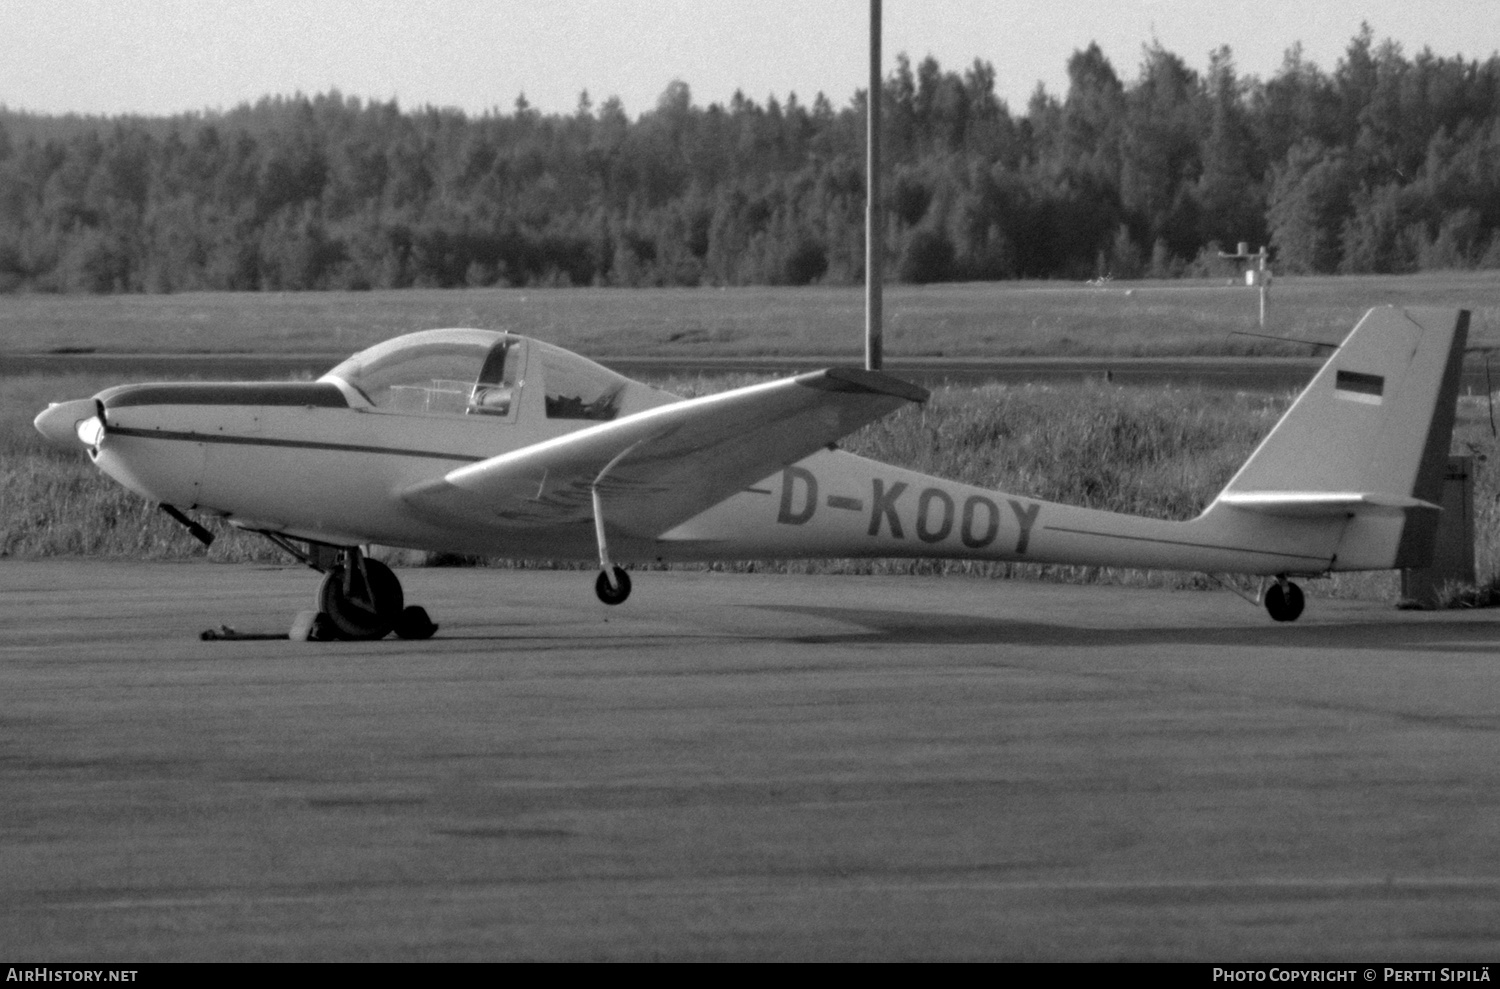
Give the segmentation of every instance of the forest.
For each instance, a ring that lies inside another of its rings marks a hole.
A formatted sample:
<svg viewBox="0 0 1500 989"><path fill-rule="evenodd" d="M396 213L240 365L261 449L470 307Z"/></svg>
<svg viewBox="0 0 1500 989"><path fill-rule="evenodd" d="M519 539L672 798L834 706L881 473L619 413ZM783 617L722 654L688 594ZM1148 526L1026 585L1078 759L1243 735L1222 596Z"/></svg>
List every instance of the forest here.
<svg viewBox="0 0 1500 989"><path fill-rule="evenodd" d="M41 116L0 107L0 292L147 292L558 285L649 286L848 284L863 280L865 90L838 109L824 94L698 105L681 80L669 83L653 108L632 121L616 98L595 105L585 91L572 114L540 114L520 95L510 112L401 107L337 93L269 97L228 110L160 117ZM992 64L978 59L960 72L900 55L883 86L887 278L906 282L1163 277L1223 274L1220 248L1267 245L1280 273L1383 273L1500 267L1500 55L1481 61L1404 51L1365 26L1330 72L1306 60L1295 44L1272 79L1241 76L1228 46L1213 52L1202 74L1157 43L1144 47L1136 77L1126 81L1095 44L1069 57L1067 92L1059 98L1039 86L1019 113L996 96Z"/></svg>

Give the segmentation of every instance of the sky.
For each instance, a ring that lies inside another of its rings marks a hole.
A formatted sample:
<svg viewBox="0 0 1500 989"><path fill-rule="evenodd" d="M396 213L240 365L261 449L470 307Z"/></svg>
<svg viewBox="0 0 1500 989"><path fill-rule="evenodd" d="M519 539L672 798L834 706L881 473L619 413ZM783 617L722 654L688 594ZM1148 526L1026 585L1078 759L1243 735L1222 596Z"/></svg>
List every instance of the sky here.
<svg viewBox="0 0 1500 989"><path fill-rule="evenodd" d="M867 82L869 0L546 0L0 0L0 105L38 113L158 115L229 108L268 95L326 92L419 105L511 112L520 93L542 113L572 113L586 89L595 106L616 95L632 118L649 109L674 78L687 82L696 104L727 103L737 89L758 102L795 92L805 104L821 91L840 108ZM1500 48L1500 0L907 0L884 0L883 63L888 75L901 51L917 62L930 53L949 71L961 71L978 58L994 64L997 94L1020 112L1039 82L1057 97L1066 93L1066 64L1071 53L1097 41L1124 81L1136 79L1144 46L1154 39L1201 72L1211 50L1229 44L1241 74L1270 78L1294 42L1324 71L1332 71L1364 20L1379 40L1395 40L1409 57L1427 46L1440 55L1484 59Z"/></svg>

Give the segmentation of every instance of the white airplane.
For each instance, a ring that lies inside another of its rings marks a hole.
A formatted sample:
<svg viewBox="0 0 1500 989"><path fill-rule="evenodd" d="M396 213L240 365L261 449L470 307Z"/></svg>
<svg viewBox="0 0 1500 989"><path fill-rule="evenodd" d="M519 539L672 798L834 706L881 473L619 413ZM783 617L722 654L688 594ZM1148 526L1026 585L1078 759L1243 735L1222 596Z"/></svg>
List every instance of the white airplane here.
<svg viewBox="0 0 1500 989"><path fill-rule="evenodd" d="M403 335L354 355L314 382L137 384L109 388L88 399L52 404L34 423L52 441L83 445L100 469L206 537L183 510L205 513L266 536L324 574L319 604L341 638L429 635L433 626L420 608L406 608L398 578L360 549L370 544L513 558L598 559L597 596L617 605L630 593L630 577L616 562L831 557L936 557L1173 569L1262 576L1263 601L1273 620L1292 621L1303 611L1303 594L1289 577L1424 565L1430 560L1468 322L1463 310L1376 308L1365 315L1249 459L1199 517L1180 523L1056 504L921 474L833 449L840 437L928 393L880 372L835 368L686 400L626 378L561 348L516 335L480 329L439 329Z"/></svg>

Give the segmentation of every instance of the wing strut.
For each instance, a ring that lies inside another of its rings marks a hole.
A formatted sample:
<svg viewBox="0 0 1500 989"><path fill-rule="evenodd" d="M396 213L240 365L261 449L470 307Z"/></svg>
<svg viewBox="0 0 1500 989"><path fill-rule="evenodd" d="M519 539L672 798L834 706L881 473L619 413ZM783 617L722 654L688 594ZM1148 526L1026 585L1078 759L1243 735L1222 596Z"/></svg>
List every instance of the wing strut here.
<svg viewBox="0 0 1500 989"><path fill-rule="evenodd" d="M596 483L591 489L593 513L600 566L604 574L613 587L614 583L611 573L613 566L609 556L606 535L601 496Z"/></svg>

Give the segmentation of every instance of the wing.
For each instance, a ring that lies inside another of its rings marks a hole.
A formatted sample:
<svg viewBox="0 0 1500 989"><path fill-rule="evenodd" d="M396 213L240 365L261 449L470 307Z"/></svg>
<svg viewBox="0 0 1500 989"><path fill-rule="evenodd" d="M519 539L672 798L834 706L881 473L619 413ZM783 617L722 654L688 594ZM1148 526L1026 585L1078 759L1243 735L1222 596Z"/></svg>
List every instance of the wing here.
<svg viewBox="0 0 1500 989"><path fill-rule="evenodd" d="M401 498L424 515L468 524L549 525L593 519L591 489L598 484L610 530L629 536L652 538L745 488L907 403L926 401L926 390L878 372L835 368L662 406L494 457L401 492Z"/></svg>

